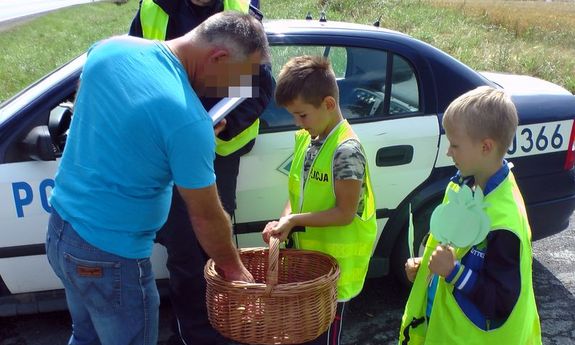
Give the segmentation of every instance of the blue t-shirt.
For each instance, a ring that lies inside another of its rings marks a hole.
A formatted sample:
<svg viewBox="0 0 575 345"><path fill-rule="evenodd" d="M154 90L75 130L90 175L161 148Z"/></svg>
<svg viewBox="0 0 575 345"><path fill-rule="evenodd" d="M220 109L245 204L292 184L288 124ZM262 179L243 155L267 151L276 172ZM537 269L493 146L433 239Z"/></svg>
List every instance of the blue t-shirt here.
<svg viewBox="0 0 575 345"><path fill-rule="evenodd" d="M215 141L211 120L190 85L187 74L177 57L162 43L130 37L117 37L100 42L90 49L82 75L69 134L52 193L51 204L62 217L69 222L83 239L102 250L127 258L142 258L150 256L156 231L164 224L169 211L173 184L189 189L204 188L215 183L213 167Z"/></svg>

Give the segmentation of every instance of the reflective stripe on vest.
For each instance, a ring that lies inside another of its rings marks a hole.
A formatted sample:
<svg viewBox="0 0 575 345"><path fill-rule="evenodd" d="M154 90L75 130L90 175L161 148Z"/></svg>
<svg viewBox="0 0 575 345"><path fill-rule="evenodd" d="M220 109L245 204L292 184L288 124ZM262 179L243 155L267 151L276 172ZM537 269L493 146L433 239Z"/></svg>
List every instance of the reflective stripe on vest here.
<svg viewBox="0 0 575 345"><path fill-rule="evenodd" d="M475 326L462 311L453 295L453 286L445 282L444 278L439 278L429 322L417 322L425 317L426 311L429 269L428 265L430 256L438 244L431 234L428 239L423 257L403 315L398 344L500 344L537 345L541 344L541 332L532 283L532 266L531 233L523 200L511 171L504 181L485 197L485 203L489 205L486 211L491 221L491 230L510 230L520 239L520 263L521 289L519 297L511 313L505 323L498 328L486 331ZM456 258L461 259L471 248L456 249ZM451 181L447 188L458 190L459 186Z"/></svg>
<svg viewBox="0 0 575 345"><path fill-rule="evenodd" d="M370 179L368 165L365 166L365 188L363 196L364 209L362 216L356 215L351 223L345 226L307 227L304 233L293 234L296 247L304 249L320 251L331 255L336 258L340 267L340 277L338 281L338 300L343 301L348 300L359 294L362 290L374 244L377 230L375 214L375 203ZM340 144L356 137L347 121L342 121L325 140L312 164L304 188L303 185L303 167L306 150L311 140L309 133L304 130L296 131L296 144L288 182L291 208L293 213L316 212L332 209L336 203L332 166L335 153Z"/></svg>
<svg viewBox="0 0 575 345"><path fill-rule="evenodd" d="M242 13L246 13L246 15L249 11L249 1L241 0L224 0L223 2L224 6L224 10L233 10L238 11Z"/></svg>
<svg viewBox="0 0 575 345"><path fill-rule="evenodd" d="M167 26L169 17L165 11L152 0L142 0L140 11L140 20L144 39L150 39L165 40L166 38ZM224 0L223 3L224 7L224 11L229 10L234 10L247 14L249 11L249 2L244 0Z"/></svg>
<svg viewBox="0 0 575 345"><path fill-rule="evenodd" d="M165 40L169 18L165 11L152 0L143 0L140 11L140 20L142 28L143 37L148 39ZM237 151L256 138L259 133L259 119L230 140L224 140L216 137L216 153L221 156L227 156ZM248 14L249 8L249 2L244 0L224 0L224 10L233 10Z"/></svg>
<svg viewBox="0 0 575 345"><path fill-rule="evenodd" d="M142 0L140 11L140 20L142 29L143 37L147 39L165 40L169 17L161 7L156 4L153 0Z"/></svg>
<svg viewBox="0 0 575 345"><path fill-rule="evenodd" d="M239 134L227 141L216 137L216 153L221 156L227 156L237 151L246 145L252 140L256 138L259 133L260 120L258 119Z"/></svg>

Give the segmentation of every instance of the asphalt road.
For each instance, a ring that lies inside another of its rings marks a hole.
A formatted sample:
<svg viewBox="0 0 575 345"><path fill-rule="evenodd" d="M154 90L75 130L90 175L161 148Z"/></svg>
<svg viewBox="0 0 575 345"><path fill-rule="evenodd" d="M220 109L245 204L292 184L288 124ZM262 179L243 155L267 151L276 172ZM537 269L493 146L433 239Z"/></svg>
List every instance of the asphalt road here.
<svg viewBox="0 0 575 345"><path fill-rule="evenodd" d="M31 15L34 15L54 10L65 7L97 1L100 0L0 0L0 22L12 20Z"/></svg>
<svg viewBox="0 0 575 345"><path fill-rule="evenodd" d="M575 344L575 215L573 215L569 229L560 233L534 243L534 271L533 276L536 296L543 334L543 343L549 345L564 345ZM388 277L368 280L363 292L350 303L344 326L343 345L386 345L396 344L399 324L408 292L401 288L398 283ZM49 345L66 344L70 333L70 320L67 312L59 312L36 315L0 318L0 345ZM170 313L170 305L166 302L161 306L160 341L158 345L164 345L170 333L168 324Z"/></svg>

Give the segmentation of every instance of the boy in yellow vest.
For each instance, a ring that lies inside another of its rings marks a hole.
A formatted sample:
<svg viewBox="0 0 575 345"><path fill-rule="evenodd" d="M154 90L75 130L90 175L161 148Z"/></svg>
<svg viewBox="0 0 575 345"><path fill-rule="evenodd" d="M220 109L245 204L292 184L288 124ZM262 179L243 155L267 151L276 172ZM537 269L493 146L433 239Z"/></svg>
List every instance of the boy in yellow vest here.
<svg viewBox="0 0 575 345"><path fill-rule="evenodd" d="M375 204L364 151L358 139L348 122L344 120L339 105L339 92L334 73L329 62L323 57L302 56L293 58L283 67L278 77L275 95L276 103L286 108L293 116L296 124L301 128L295 135L295 150L289 176L289 200L279 220L268 223L262 235L267 243L271 235L285 240L294 226L305 226L305 232L292 235L296 248L320 251L335 256L340 266L340 278L338 282L338 306L335 319L328 331L307 344L339 344L345 303L359 294L363 286L376 234Z"/></svg>
<svg viewBox="0 0 575 345"><path fill-rule="evenodd" d="M483 241L471 247L455 249L446 245L442 245L430 234L423 257L407 260L406 274L414 283L403 315L399 338L399 344L541 344L541 332L532 283L532 260L531 233L522 197L508 164L503 158L514 137L518 123L516 109L510 98L502 91L487 87L480 87L464 94L452 102L445 112L442 123L450 144L447 153L459 170L447 187L456 191L464 184L474 189L480 187L484 194L485 211L490 221L489 233Z"/></svg>

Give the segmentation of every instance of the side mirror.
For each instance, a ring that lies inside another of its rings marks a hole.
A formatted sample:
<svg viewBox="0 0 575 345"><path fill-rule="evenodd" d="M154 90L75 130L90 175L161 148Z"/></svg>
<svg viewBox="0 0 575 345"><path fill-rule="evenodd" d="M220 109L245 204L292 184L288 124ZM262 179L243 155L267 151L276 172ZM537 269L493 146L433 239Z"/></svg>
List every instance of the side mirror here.
<svg viewBox="0 0 575 345"><path fill-rule="evenodd" d="M71 121L73 112L73 103L67 102L61 104L52 110L49 117L48 128L50 134L54 145L59 155L61 155L64 149L65 144L67 139L67 132L70 126Z"/></svg>
<svg viewBox="0 0 575 345"><path fill-rule="evenodd" d="M47 126L37 126L32 129L21 143L24 150L31 159L42 161L53 161L58 157L56 147L54 146Z"/></svg>

